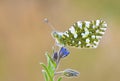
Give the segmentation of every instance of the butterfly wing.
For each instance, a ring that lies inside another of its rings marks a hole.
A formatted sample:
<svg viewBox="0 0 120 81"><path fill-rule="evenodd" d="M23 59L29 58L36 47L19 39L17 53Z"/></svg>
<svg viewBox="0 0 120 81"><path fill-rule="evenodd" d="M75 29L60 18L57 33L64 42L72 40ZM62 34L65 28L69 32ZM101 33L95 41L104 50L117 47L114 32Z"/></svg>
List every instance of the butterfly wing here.
<svg viewBox="0 0 120 81"><path fill-rule="evenodd" d="M69 28L70 29L64 32L58 32L56 31L52 33L53 37L58 44L62 46L70 46L84 48L97 48L98 44L99 44L100 40L104 34L107 27L107 25L105 21L101 20L97 20L93 21L82 21L84 22L80 21L77 22Z"/></svg>

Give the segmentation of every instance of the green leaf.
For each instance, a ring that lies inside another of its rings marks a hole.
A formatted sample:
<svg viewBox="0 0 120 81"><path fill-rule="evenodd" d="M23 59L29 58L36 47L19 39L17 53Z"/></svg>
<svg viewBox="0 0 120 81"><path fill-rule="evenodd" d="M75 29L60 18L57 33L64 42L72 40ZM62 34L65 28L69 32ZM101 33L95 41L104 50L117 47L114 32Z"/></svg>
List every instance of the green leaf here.
<svg viewBox="0 0 120 81"><path fill-rule="evenodd" d="M57 66L55 62L48 53L46 53L47 61L50 61L54 67L55 69L56 67Z"/></svg>
<svg viewBox="0 0 120 81"><path fill-rule="evenodd" d="M53 77L54 76L54 72L56 68L56 64L53 60L49 55L47 52L46 55L48 66L47 66L51 76Z"/></svg>
<svg viewBox="0 0 120 81"><path fill-rule="evenodd" d="M62 79L62 77L59 77L57 81L61 81Z"/></svg>
<svg viewBox="0 0 120 81"><path fill-rule="evenodd" d="M44 74L45 81L49 81L48 75L47 74L45 70L42 70L43 76Z"/></svg>
<svg viewBox="0 0 120 81"><path fill-rule="evenodd" d="M53 78L52 78L50 73L46 65L42 63L40 63L46 72L50 80L51 81L53 81Z"/></svg>

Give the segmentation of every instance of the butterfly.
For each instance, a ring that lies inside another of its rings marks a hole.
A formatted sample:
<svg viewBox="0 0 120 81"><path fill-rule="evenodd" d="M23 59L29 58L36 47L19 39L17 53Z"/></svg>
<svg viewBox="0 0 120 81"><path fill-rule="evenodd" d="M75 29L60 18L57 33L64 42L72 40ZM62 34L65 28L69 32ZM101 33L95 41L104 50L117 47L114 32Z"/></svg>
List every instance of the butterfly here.
<svg viewBox="0 0 120 81"><path fill-rule="evenodd" d="M80 48L97 48L101 39L102 39L102 37L104 34L107 28L107 23L105 21L101 20L95 20L91 21L78 21L73 24L67 31L63 32L56 31L56 30L51 33L53 38L55 39L55 41L57 44L58 45L62 47L63 46L68 46ZM49 22L49 26L50 24L53 30L54 29L53 27Z"/></svg>

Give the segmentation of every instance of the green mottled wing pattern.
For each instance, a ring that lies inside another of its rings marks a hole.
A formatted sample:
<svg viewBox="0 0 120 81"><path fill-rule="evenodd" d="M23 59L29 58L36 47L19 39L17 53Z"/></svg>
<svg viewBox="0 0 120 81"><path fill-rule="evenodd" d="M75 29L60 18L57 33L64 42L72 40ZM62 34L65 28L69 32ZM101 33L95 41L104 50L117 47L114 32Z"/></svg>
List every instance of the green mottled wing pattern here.
<svg viewBox="0 0 120 81"><path fill-rule="evenodd" d="M98 44L99 44L100 40L104 34L106 30L107 26L106 22L102 20L97 20L93 21L82 21L84 22L80 21L76 22L75 24L70 27L68 31L62 32L58 32L56 31L52 32L53 37L57 43L61 46L69 46L83 48L97 48Z"/></svg>

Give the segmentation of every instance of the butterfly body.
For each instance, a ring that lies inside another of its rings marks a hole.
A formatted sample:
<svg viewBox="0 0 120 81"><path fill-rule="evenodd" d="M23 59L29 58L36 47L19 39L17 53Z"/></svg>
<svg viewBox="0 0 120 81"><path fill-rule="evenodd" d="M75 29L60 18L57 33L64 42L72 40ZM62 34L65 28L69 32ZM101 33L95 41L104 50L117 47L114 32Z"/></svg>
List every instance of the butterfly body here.
<svg viewBox="0 0 120 81"><path fill-rule="evenodd" d="M69 46L83 48L97 48L98 44L99 44L100 40L104 34L107 27L107 25L105 21L99 20L95 20L97 21L82 21L84 22L80 21L76 22L75 24L70 27L67 31L63 32L54 31L53 30L52 35L58 45L63 46Z"/></svg>

